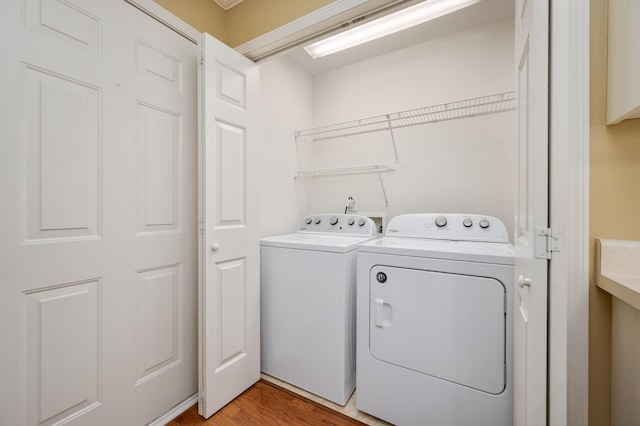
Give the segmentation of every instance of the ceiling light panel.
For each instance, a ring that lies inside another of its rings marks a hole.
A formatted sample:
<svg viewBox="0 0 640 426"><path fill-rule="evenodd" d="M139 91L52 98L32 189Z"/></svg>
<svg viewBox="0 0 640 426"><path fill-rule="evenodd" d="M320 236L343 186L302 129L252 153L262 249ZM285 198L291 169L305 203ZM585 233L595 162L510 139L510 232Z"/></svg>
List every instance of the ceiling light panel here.
<svg viewBox="0 0 640 426"><path fill-rule="evenodd" d="M319 41L304 47L306 52L315 59L328 55L368 42L449 14L476 3L482 0L426 0L418 4L404 9Z"/></svg>

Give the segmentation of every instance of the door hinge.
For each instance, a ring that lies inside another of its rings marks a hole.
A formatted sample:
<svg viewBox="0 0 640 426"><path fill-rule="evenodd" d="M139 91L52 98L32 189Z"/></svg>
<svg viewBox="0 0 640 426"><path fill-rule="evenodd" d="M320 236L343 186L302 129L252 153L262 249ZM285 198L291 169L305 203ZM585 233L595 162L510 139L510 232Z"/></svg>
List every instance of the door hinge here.
<svg viewBox="0 0 640 426"><path fill-rule="evenodd" d="M535 228L535 258L542 259L551 259L552 255L552 252L556 252L559 251L559 237L553 234L552 228Z"/></svg>
<svg viewBox="0 0 640 426"><path fill-rule="evenodd" d="M200 65L203 65L204 59L204 54L203 50L200 50L199 53L199 61L198 61Z"/></svg>

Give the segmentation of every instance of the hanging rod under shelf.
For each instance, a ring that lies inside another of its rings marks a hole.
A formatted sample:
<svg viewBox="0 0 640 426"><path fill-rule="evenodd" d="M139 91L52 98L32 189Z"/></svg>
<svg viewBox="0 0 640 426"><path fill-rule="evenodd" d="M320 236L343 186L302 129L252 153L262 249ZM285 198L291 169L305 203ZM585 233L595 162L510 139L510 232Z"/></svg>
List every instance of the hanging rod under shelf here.
<svg viewBox="0 0 640 426"><path fill-rule="evenodd" d="M328 139L352 135L393 129L417 125L497 113L513 110L515 106L515 92L511 91L492 95L463 100L404 111L319 127L296 131L295 135L296 139L303 137L310 137L314 140Z"/></svg>
<svg viewBox="0 0 640 426"><path fill-rule="evenodd" d="M368 165L366 166L360 166L341 168L324 169L306 170L295 170L295 177L311 177L324 176L341 175L354 174L373 173L390 172L396 170L388 165Z"/></svg>

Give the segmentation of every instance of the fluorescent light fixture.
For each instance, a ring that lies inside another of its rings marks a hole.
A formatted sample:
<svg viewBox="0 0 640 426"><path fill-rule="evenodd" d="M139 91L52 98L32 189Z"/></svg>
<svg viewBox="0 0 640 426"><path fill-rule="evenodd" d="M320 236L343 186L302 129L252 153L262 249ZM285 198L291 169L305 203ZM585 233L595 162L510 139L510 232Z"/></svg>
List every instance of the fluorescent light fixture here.
<svg viewBox="0 0 640 426"><path fill-rule="evenodd" d="M418 4L385 16L378 19L319 41L304 47L306 52L315 59L347 49L391 34L423 23L451 13L476 3L482 0L426 0Z"/></svg>

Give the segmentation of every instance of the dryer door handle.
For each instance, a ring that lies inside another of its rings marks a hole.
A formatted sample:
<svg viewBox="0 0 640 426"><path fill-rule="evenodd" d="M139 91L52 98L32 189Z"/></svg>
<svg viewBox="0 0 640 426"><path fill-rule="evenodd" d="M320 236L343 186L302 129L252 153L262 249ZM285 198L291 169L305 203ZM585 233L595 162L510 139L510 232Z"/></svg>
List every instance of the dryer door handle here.
<svg viewBox="0 0 640 426"><path fill-rule="evenodd" d="M383 327L383 306L384 302L383 299L377 298L375 301L375 325L379 327Z"/></svg>
<svg viewBox="0 0 640 426"><path fill-rule="evenodd" d="M374 302L374 322L377 327L390 327L392 320L392 312L391 305L384 302L384 299L380 298L376 298Z"/></svg>

